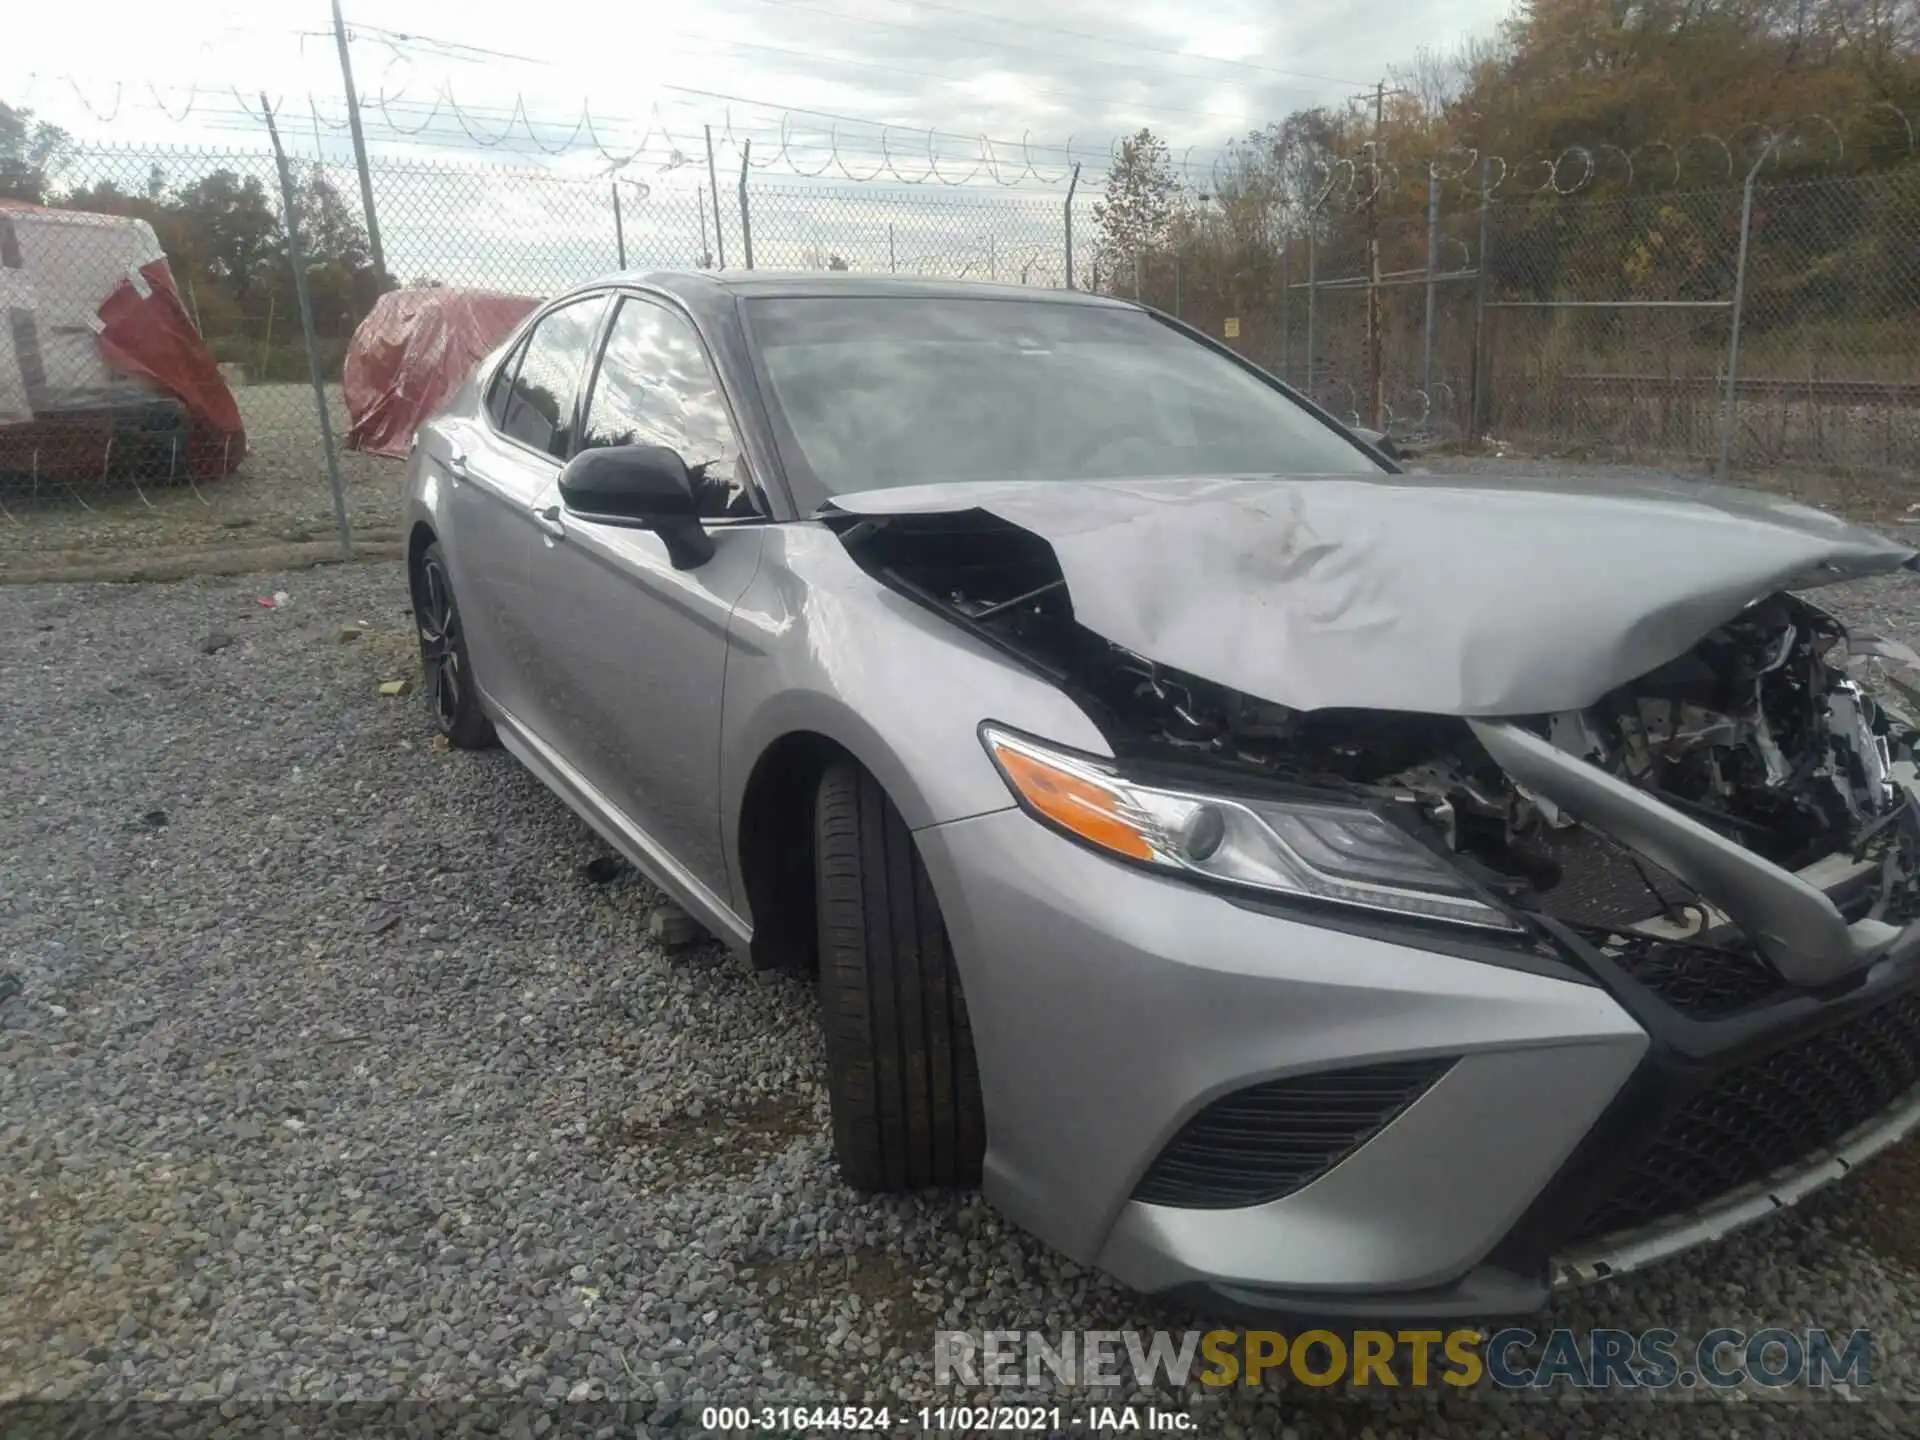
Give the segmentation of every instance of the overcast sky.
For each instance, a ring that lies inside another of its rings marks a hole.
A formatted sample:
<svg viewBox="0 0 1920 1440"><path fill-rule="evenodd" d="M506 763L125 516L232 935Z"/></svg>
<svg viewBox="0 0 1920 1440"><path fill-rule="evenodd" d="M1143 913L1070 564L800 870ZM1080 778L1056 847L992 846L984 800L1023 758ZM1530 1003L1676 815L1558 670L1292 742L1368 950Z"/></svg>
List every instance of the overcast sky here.
<svg viewBox="0 0 1920 1440"><path fill-rule="evenodd" d="M1291 5L1216 0L1204 7L1146 0L692 0L658 3L347 0L356 76L376 147L399 147L398 129L427 128L407 145L467 150L505 133L498 150L538 154L512 108L519 99L547 149L574 148L574 164L603 163L577 121L586 102L603 149L618 155L647 140L641 169L700 152L701 124L753 138L756 163L781 147L778 115L783 108L922 129L887 136L897 170L926 166L924 130L937 127L943 174L965 173L971 136L994 136L1002 166L1020 169L1019 141L1030 135L1035 162L1055 166L1070 135L1077 153L1100 154L1112 137L1144 126L1202 152L1301 105L1341 101L1423 46L1444 47L1493 27L1507 8L1503 0L1303 0ZM83 136L134 141L255 143L260 130L237 112L264 88L280 107L280 122L305 146L344 147L338 68L327 7L309 0L241 7L228 0L172 0L165 6L20 0L8 12L0 93ZM821 164L830 121L795 113L785 143L799 165ZM877 128L842 125L838 143L854 173L881 163Z"/></svg>

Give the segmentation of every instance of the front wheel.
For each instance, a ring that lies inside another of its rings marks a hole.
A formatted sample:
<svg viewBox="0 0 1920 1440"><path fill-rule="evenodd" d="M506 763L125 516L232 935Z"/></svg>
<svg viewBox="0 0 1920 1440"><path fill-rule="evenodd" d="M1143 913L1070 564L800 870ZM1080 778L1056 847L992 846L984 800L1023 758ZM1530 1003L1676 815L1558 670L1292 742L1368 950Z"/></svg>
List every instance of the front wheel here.
<svg viewBox="0 0 1920 1440"><path fill-rule="evenodd" d="M423 672L429 705L437 731L458 749L482 749L497 743L494 727L481 707L454 589L438 542L426 548L413 580L414 602Z"/></svg>
<svg viewBox="0 0 1920 1440"><path fill-rule="evenodd" d="M819 786L815 812L815 854L822 1008L835 1150L844 1179L862 1191L889 1191L978 1183L984 1144L984 1114L969 1021L947 935L929 879L903 818L874 779L850 759L830 765Z"/></svg>

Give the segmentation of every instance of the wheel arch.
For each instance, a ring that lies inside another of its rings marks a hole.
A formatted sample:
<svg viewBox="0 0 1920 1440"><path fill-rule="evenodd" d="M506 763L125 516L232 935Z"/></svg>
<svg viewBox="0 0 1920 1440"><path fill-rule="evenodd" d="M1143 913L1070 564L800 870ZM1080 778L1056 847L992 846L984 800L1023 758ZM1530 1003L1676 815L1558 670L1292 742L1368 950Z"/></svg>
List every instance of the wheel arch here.
<svg viewBox="0 0 1920 1440"><path fill-rule="evenodd" d="M813 861L813 804L822 776L835 761L847 757L865 765L849 747L817 730L801 729L783 732L759 752L743 790L737 825L737 852L742 889L752 922L750 957L755 967L811 975L818 964L817 915Z"/></svg>
<svg viewBox="0 0 1920 1440"><path fill-rule="evenodd" d="M416 520L409 532L406 552L407 572L410 583L418 573L426 549L437 541L437 535L426 520Z"/></svg>

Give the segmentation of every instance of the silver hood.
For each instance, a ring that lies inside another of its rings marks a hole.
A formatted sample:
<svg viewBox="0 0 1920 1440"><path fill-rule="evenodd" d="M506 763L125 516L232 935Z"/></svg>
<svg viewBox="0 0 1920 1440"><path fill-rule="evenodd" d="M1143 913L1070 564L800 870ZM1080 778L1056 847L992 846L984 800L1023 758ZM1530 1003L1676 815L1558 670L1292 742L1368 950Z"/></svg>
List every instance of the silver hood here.
<svg viewBox="0 0 1920 1440"><path fill-rule="evenodd" d="M1566 483L1550 480L1384 474L1376 477L974 483L886 489L835 497L835 509L868 516L984 511L1047 540L1059 563L1078 622L1102 637L1150 659L1295 710L1349 707L1488 717L1576 710L1671 659L1769 593L1887 572L1914 561L1915 551L1852 524L1780 498L1692 482Z"/></svg>

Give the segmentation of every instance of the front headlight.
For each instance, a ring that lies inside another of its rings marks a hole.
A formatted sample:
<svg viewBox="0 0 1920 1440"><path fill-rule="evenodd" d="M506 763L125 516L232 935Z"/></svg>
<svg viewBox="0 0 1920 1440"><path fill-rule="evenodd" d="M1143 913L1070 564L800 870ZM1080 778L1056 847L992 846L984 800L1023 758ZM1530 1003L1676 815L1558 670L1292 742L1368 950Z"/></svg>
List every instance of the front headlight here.
<svg viewBox="0 0 1920 1440"><path fill-rule="evenodd" d="M988 724L981 729L982 740L1014 795L1032 813L1101 849L1159 868L1305 898L1511 932L1523 927L1475 895L1466 882L1416 841L1371 811L1356 805L1235 797L1161 789L1127 781L1099 762L1051 748Z"/></svg>

